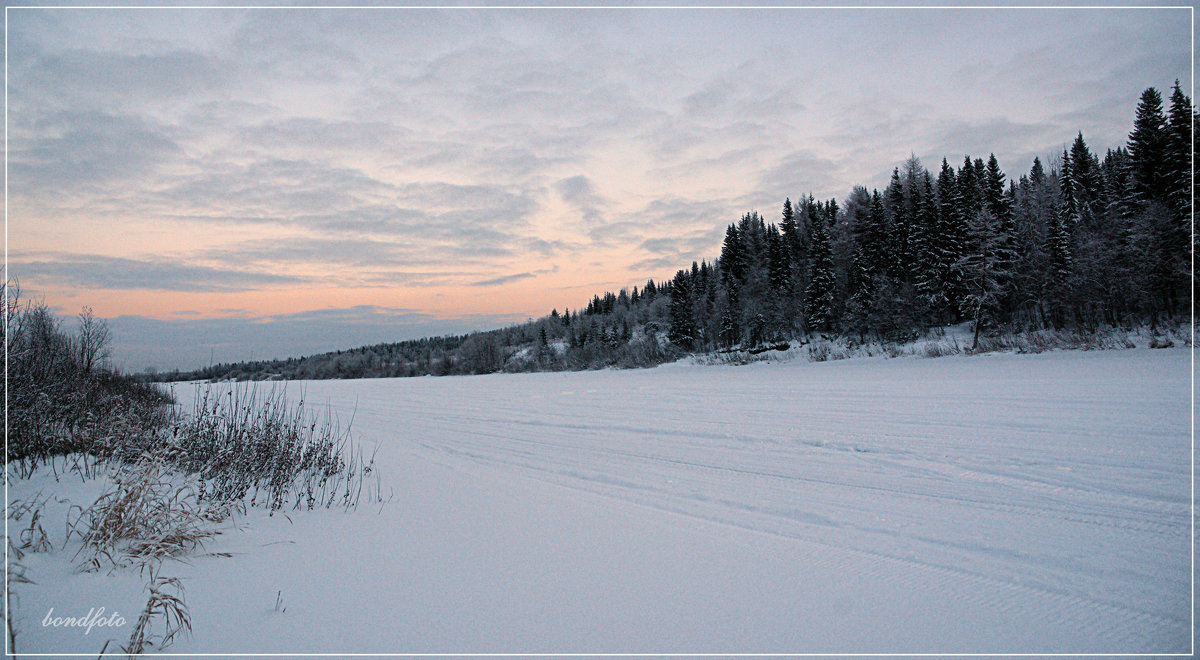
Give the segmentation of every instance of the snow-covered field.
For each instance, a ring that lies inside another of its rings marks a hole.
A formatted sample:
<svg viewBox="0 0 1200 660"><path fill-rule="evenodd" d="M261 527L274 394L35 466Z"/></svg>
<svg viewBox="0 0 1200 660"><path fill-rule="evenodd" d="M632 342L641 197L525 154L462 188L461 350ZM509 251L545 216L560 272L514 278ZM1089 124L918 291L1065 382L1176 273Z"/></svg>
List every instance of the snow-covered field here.
<svg viewBox="0 0 1200 660"><path fill-rule="evenodd" d="M391 502L354 510L268 516L253 510L205 548L230 558L201 556L162 569L183 578L195 632L169 649L174 652L933 652L1188 653L1191 643L1191 471L1189 353L1185 349L1137 350L710 367L670 365L651 370L303 383L308 402L328 402L377 455ZM74 575L67 566L71 550L25 557L34 585L17 585L19 652L97 652L107 638L123 644L130 628L81 631L40 625L47 610L78 616L98 606L133 620L146 600L137 574ZM13 485L10 498L28 498L41 489L78 499L94 495L95 485L41 478Z"/></svg>

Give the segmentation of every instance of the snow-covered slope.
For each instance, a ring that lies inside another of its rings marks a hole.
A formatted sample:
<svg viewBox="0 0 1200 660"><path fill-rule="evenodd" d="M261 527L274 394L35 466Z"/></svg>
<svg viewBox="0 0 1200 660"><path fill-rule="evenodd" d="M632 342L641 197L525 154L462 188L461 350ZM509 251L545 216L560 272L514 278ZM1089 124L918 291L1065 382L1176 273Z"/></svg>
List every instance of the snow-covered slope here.
<svg viewBox="0 0 1200 660"><path fill-rule="evenodd" d="M1191 641L1189 353L1182 349L1142 350L708 367L670 365L650 370L306 383L306 401L331 404L365 444L378 444L383 481L395 496L386 506L270 517L255 511L206 548L233 558L202 557L163 570L184 578L195 632L169 649L176 652L1147 652L1188 652ZM28 556L33 585L21 585L19 650L95 652L113 632L43 628L39 622L49 606L59 612L105 606L136 614L142 603L126 577L76 576L54 571L58 557ZM44 480L15 485L13 497L29 496ZM106 597L97 585L106 580L122 587Z"/></svg>

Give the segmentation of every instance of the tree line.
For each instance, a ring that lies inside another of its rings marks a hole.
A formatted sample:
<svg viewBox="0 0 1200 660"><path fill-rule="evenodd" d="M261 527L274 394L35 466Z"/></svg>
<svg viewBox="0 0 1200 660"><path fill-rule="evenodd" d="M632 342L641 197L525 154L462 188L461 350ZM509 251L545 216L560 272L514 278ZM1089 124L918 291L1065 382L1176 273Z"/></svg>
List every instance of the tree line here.
<svg viewBox="0 0 1200 660"><path fill-rule="evenodd" d="M1011 178L994 157L943 158L935 174L913 156L896 168L883 191L856 185L845 200L784 199L777 222L751 211L727 226L719 257L679 269L671 279L593 296L583 307L495 331L384 344L302 358L218 365L197 371L169 374L168 378L321 378L432 375L653 365L693 352L765 349L815 335L859 340L907 341L932 327L969 322L975 334L1052 328L1081 330L1179 322L1190 313L1195 150L1192 134L1200 119L1177 80L1166 103L1155 87L1141 93L1127 143L1098 155L1080 133L1047 163L1035 157L1028 171Z"/></svg>
<svg viewBox="0 0 1200 660"><path fill-rule="evenodd" d="M749 213L727 228L720 258L713 266L703 263L677 272L671 284L670 341L684 348L706 350L790 339L813 332L902 340L932 326L971 321L977 330L1116 326L1177 320L1189 309L1194 109L1176 82L1166 111L1160 93L1151 87L1142 94L1127 145L1096 155L1080 132L1049 169L1036 157L1029 171L1011 180L1002 170L994 154L985 159L966 156L957 168L944 158L935 175L913 157L895 169L884 191L855 187L843 204L803 197L796 205L785 199L778 223L768 223L756 213Z"/></svg>

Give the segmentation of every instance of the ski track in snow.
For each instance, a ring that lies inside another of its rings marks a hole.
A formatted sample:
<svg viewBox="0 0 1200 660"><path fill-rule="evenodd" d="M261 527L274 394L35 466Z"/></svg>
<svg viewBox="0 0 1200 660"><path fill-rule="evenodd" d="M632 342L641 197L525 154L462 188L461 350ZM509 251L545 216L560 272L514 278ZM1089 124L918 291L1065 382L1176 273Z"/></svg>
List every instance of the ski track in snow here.
<svg viewBox="0 0 1200 660"><path fill-rule="evenodd" d="M436 578L407 565L379 578L407 586L401 594L362 587L383 601L361 609L347 593L331 599L354 611L356 635L288 628L270 620L254 634L228 635L219 613L199 613L196 634L176 650L474 651L801 652L1187 652L1190 644L1190 468L1188 351L1175 349L779 364L724 367L671 365L649 370L304 383L308 404L330 404L366 446L378 444L383 479L397 497L378 512L344 514L331 524L351 531L361 562L406 544L446 555L444 565L409 548L407 562L463 574ZM252 515L246 532L227 534L211 550L253 544L227 564L207 561L188 584L202 603L216 602L216 587L276 592L252 578L267 563L321 564L330 535L312 531L332 513L300 514L293 527ZM452 593L445 586L491 567L507 592L477 581ZM308 602L292 584L293 610L319 611L331 594L314 591ZM347 591L348 566L330 570L325 589ZM577 550L550 563L526 566L557 546ZM265 556L262 541L295 542ZM459 620L430 624L438 611ZM249 577L222 576L234 564Z"/></svg>
<svg viewBox="0 0 1200 660"><path fill-rule="evenodd" d="M485 402L473 397L459 405L442 401L359 399L361 410L387 409L386 417L414 419L422 409L442 408L437 425L418 435L437 439L419 443L424 450L594 493L711 521L821 544L835 551L854 551L1018 589L1045 591L1072 608L1093 608L1163 629L1190 623L1179 595L1179 581L1165 580L1159 566L1136 563L1148 548L1186 550L1187 491L1155 489L1142 480L1187 479L1187 461L1146 466L1132 463L1149 448L1186 438L1186 397L1163 400L1162 383L1131 383L1126 377L1091 381L1088 359L1076 367L1084 373L1048 374L1041 381L1019 378L1020 366L983 358L963 371L960 359L941 382L915 378L896 363L810 365L808 371L773 367L677 371L667 384L654 371L594 376L632 380L627 386L543 394L538 404L512 406L503 387ZM1172 417L1148 424L1161 409ZM1017 358L1053 365L1053 358ZM1139 545L1123 547L1136 536Z"/></svg>

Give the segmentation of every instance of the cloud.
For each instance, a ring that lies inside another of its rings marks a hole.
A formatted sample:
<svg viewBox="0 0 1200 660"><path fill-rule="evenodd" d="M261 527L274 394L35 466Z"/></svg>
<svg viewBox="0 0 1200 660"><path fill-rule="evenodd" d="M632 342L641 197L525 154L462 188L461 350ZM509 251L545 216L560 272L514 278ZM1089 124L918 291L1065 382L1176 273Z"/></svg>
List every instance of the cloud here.
<svg viewBox="0 0 1200 660"><path fill-rule="evenodd" d="M528 272L523 272L499 277L492 279L472 282L468 285L476 287L488 287L501 285L516 281L535 277L534 273Z"/></svg>
<svg viewBox="0 0 1200 660"><path fill-rule="evenodd" d="M648 203L637 215L650 219L653 226L692 229L709 229L720 224L723 233L723 223L731 222L737 218L726 218L731 204L725 200L691 199L672 195L657 198Z"/></svg>
<svg viewBox="0 0 1200 660"><path fill-rule="evenodd" d="M427 255L423 246L382 240L365 237L306 236L283 236L276 238L244 240L229 246L205 249L191 255L201 260L244 264L261 268L277 268L309 264L323 266L388 268L405 265L434 263L446 255Z"/></svg>
<svg viewBox="0 0 1200 660"><path fill-rule="evenodd" d="M542 257L550 257L565 252L577 251L585 247L578 243L559 239L551 240L543 239L535 236L521 238L518 242L518 248L521 253L535 253Z"/></svg>
<svg viewBox="0 0 1200 660"><path fill-rule="evenodd" d="M975 157L985 156L990 153L1005 154L1033 145L1039 145L1058 139L1063 139L1064 132L1054 123L1016 122L1003 118L997 119L944 122L936 130L936 134L927 135L932 145L940 145L947 156L957 156L960 160L963 155L969 154Z"/></svg>
<svg viewBox="0 0 1200 660"><path fill-rule="evenodd" d="M357 154L376 151L383 145L398 142L411 133L408 129L388 122L374 121L333 120L314 117L292 117L233 128L239 142L276 153L289 153L295 157L315 153L326 154L330 152Z"/></svg>
<svg viewBox="0 0 1200 660"><path fill-rule="evenodd" d="M784 154L771 166L761 171L758 176L758 199L767 199L780 205L786 197L796 198L800 194L812 193L817 196L841 195L847 192L840 189L843 171L841 166L834 160L807 149L800 149Z"/></svg>
<svg viewBox="0 0 1200 660"><path fill-rule="evenodd" d="M329 211L357 205L362 199L388 194L393 187L356 168L334 165L316 160L269 157L242 164L229 161L194 163L200 170L176 176L162 189L149 194L152 201L165 208L174 208L181 205L206 211L234 215L262 215L268 217L285 217Z"/></svg>
<svg viewBox="0 0 1200 660"><path fill-rule="evenodd" d="M645 240L638 245L639 249L655 254L673 256L681 264L685 261L704 259L715 255L706 255L701 253L714 251L715 247L719 246L725 231L723 226L718 225L708 229L694 230L678 236L658 237Z"/></svg>
<svg viewBox="0 0 1200 660"><path fill-rule="evenodd" d="M359 72L366 65L353 50L354 41L329 34L323 29L336 25L332 15L315 12L247 12L244 19L225 46L243 62L243 66L263 75L307 83L328 83L342 80Z"/></svg>
<svg viewBox="0 0 1200 660"><path fill-rule="evenodd" d="M638 246L640 249L659 254L678 254L677 240L673 238L655 238L645 240Z"/></svg>
<svg viewBox="0 0 1200 660"><path fill-rule="evenodd" d="M168 137L166 128L137 117L112 115L98 112L69 112L63 111L18 123L10 142L11 195L22 197L52 197L60 195L66 190L73 191L145 175L159 165L182 154L180 146Z"/></svg>
<svg viewBox="0 0 1200 660"><path fill-rule="evenodd" d="M598 206L604 201L595 191L595 187L589 178L583 175L577 175L559 180L555 185L555 189L564 201L581 208L586 208Z"/></svg>
<svg viewBox="0 0 1200 660"><path fill-rule="evenodd" d="M590 178L584 175L576 175L558 180L553 187L560 197L579 214L580 225L591 241L594 247L605 247L613 245L613 240L630 228L626 222L610 222L606 219L604 209L610 203L599 194Z"/></svg>
<svg viewBox="0 0 1200 660"><path fill-rule="evenodd" d="M646 259L634 262L629 267L634 271L642 272L651 271L660 271L670 269L673 271L681 268L684 264L674 255L669 257L658 257Z"/></svg>
<svg viewBox="0 0 1200 660"><path fill-rule="evenodd" d="M190 50L181 50L152 54L127 53L76 48L44 52L32 43L14 52L10 58L12 101L20 109L34 103L44 106L96 109L115 105L126 110L146 102L193 96L202 91L226 86L242 71L237 62ZM48 80L54 81L54 85L40 84Z"/></svg>
<svg viewBox="0 0 1200 660"><path fill-rule="evenodd" d="M586 227L592 227L603 224L603 215L601 209L606 203L605 199L597 193L594 185L588 177L582 174L562 179L555 183L554 188L561 198L579 212Z"/></svg>
<svg viewBox="0 0 1200 660"><path fill-rule="evenodd" d="M246 291L281 285L300 284L309 281L304 278L275 274L174 262L166 260L144 260L88 254L48 253L29 253L15 252L10 254L9 270L12 276L29 281L37 287L48 283L81 289L107 289L152 290L190 292L223 292Z"/></svg>
<svg viewBox="0 0 1200 660"><path fill-rule="evenodd" d="M358 305L346 308L330 308L307 310L299 312L273 315L262 317L258 321L271 323L278 322L286 323L293 322L319 322L332 320L351 324L366 323L373 323L382 319L403 322L428 319L429 315L419 310L408 308L398 308L373 305Z"/></svg>

